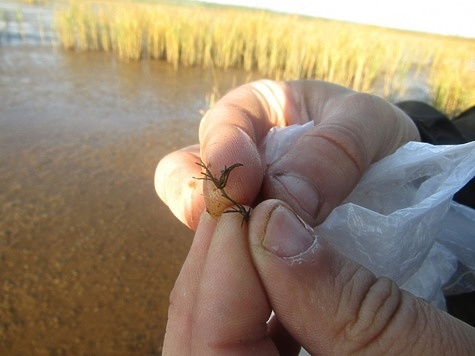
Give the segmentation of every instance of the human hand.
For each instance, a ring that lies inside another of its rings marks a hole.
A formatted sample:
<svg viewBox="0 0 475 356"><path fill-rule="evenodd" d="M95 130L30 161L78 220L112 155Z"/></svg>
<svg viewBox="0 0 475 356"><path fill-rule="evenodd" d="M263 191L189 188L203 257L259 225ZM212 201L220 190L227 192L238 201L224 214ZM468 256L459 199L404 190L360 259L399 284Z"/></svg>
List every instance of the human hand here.
<svg viewBox="0 0 475 356"><path fill-rule="evenodd" d="M163 352L164 355L206 355L210 354L257 355L297 355L301 345L312 354L390 354L467 355L475 350L475 333L473 328L400 289L391 280L376 277L362 266L338 253L317 237L284 202L268 199L253 209L249 222L242 225L238 214L225 214L216 222L208 213L204 213L194 238L192 247L173 290ZM273 319L266 324L272 309L275 313Z"/></svg>
<svg viewBox="0 0 475 356"><path fill-rule="evenodd" d="M224 167L241 162L244 166L233 170L225 190L234 200L242 204L255 205L258 199L277 198L286 202L308 223L313 226L323 221L333 209L341 203L351 191L369 165L389 154L408 141L419 139L416 127L404 113L383 99L371 95L358 93L334 84L317 81L305 81L283 82L259 81L239 87L227 94L207 113L201 122L199 136L200 144L188 147L166 156L158 165L155 177L155 186L158 194L180 220L191 228L196 229L200 216L206 208L216 217L231 205L211 183L192 179L200 176L200 167L195 163L202 160L216 177ZM314 120L315 126L301 136L293 146L269 167L259 154L258 148L271 127L305 123Z"/></svg>

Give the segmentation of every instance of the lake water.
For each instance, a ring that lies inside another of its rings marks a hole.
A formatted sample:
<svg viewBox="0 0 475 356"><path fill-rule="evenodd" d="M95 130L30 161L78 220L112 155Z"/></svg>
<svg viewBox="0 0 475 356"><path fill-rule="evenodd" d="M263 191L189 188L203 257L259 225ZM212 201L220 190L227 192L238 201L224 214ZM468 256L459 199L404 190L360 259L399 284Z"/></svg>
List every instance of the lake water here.
<svg viewBox="0 0 475 356"><path fill-rule="evenodd" d="M216 80L210 71L197 68L181 68L177 71L165 63L148 61L121 63L108 54L63 52L51 45L51 41L22 39L12 34L10 40L0 43L0 347L3 354L160 354L165 329L169 294L191 242L192 233L178 222L155 194L153 183L154 170L160 158L172 150L197 142L200 111L207 108L206 96L216 83L223 91L248 79L248 74L240 72L216 72Z"/></svg>

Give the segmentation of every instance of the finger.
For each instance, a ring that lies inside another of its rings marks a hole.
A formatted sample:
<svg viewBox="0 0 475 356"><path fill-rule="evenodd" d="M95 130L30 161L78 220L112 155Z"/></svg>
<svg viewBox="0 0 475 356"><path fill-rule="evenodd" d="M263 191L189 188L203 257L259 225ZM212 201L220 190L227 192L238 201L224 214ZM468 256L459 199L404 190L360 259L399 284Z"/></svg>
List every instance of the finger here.
<svg viewBox="0 0 475 356"><path fill-rule="evenodd" d="M170 303L163 351L163 355L192 355L190 341L191 337L193 308L196 297L198 291L202 273L212 236L217 223L209 214L204 213L201 219L188 255L178 277L174 287L170 296Z"/></svg>
<svg viewBox="0 0 475 356"><path fill-rule="evenodd" d="M159 196L168 206L176 217L190 228L196 230L201 215L205 209L205 202L202 193L202 181L195 178L201 176L201 169L196 163L200 162L199 145L193 145L169 154L160 161L155 172L155 188Z"/></svg>
<svg viewBox="0 0 475 356"><path fill-rule="evenodd" d="M250 248L253 259L273 309L286 330L312 354L348 354L357 352L367 354L468 354L475 346L474 329L401 290L391 281L385 278L377 278L369 271L333 250L320 239L286 206L281 201L265 201L254 210L249 226Z"/></svg>
<svg viewBox="0 0 475 356"><path fill-rule="evenodd" d="M268 334L266 322L269 317L271 310L259 278L252 263L247 242L247 224L242 225L242 217L238 214L224 214L219 220L210 246L201 278L198 294L193 309L192 339L191 341L193 353L197 355L224 354L251 354L262 355L279 354Z"/></svg>
<svg viewBox="0 0 475 356"><path fill-rule="evenodd" d="M231 173L226 189L230 196L239 203L250 205L260 190L264 168L256 145L272 126L284 126L288 123L297 123L300 116L298 112L292 112L296 105L287 105L286 100L292 97L286 85L268 81L261 81L242 86L229 93L222 99L205 115L200 126L200 140L203 151L201 157L214 175L219 178L222 169L241 162L244 166ZM191 228L195 229L200 216L205 207L203 196L202 182L191 179L200 175L200 168L194 164L200 160L199 146L195 145L173 153L165 157L158 165L155 176L155 186L158 194L180 220ZM221 192L210 182L205 182L204 189L208 209L216 218L233 203L223 197Z"/></svg>
<svg viewBox="0 0 475 356"><path fill-rule="evenodd" d="M219 177L221 170L236 163L241 163L243 166L233 171L229 178L226 191L234 200L242 204L251 205L260 190L264 172L265 164L261 159L258 149L258 145L272 126L285 126L290 123L297 123L301 116L294 106L287 103L291 99L292 95L285 84L268 81L259 81L239 87L225 96L205 115L200 126L200 132L201 158L215 176ZM204 182L204 194L208 211L214 216L218 216L226 209L232 205L211 182Z"/></svg>
<svg viewBox="0 0 475 356"><path fill-rule="evenodd" d="M343 201L353 189L370 164L395 151L398 147L411 140L418 140L417 130L411 120L401 111L384 100L372 95L357 93L341 87L331 86L327 83L306 81L302 82L291 82L292 93L300 98L293 101L301 106L311 120L315 121L315 126L302 135L284 154L267 168L263 184L263 197L280 199L288 203L306 221L313 226L323 221L333 209ZM326 85L329 89L322 95L321 85Z"/></svg>

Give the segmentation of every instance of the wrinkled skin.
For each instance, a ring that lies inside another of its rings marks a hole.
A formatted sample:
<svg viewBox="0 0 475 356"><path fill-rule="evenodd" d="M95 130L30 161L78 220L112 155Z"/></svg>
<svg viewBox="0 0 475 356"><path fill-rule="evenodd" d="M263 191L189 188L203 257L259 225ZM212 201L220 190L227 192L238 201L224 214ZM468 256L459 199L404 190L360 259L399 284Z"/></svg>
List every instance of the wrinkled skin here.
<svg viewBox="0 0 475 356"><path fill-rule="evenodd" d="M356 184L368 165L391 153L408 141L418 139L418 133L411 120L401 111L378 97L354 92L336 85L315 81L303 81L284 83L261 81L243 86L229 93L207 112L201 123L199 132L200 144L184 148L165 157L159 164L156 172L155 183L158 194L180 220L195 230L200 217L206 206L211 214L217 218L230 204L211 183L192 179L200 176L201 169L196 163L202 159L216 177L224 167L239 162L245 166L234 171L228 183L227 193L240 203L251 205L259 194L261 199L278 198L289 203L311 226L319 223L346 197ZM291 149L268 168L261 158L257 149L271 127L305 123L311 120L315 122L315 127L303 135Z"/></svg>
<svg viewBox="0 0 475 356"><path fill-rule="evenodd" d="M333 250L314 235L306 226L319 224L349 194L369 165L391 153L408 141L418 139L417 130L405 114L379 97L354 92L332 84L315 81L280 82L260 81L237 88L222 99L203 118L200 128L200 144L170 154L158 164L155 183L158 194L180 220L196 231L192 246L173 290L163 353L167 355L231 354L256 355L297 354L301 345L313 354L468 354L475 349L474 329L401 290L389 279L375 277L371 272ZM316 125L300 137L292 147L268 167L259 154L258 147L271 127L304 123L313 120ZM192 179L200 175L200 167L194 163L201 159L217 177L222 169L237 162L244 164L230 175L225 191L241 204L256 205L247 224L238 214L221 214L230 204L210 182ZM267 322L272 309L276 315Z"/></svg>

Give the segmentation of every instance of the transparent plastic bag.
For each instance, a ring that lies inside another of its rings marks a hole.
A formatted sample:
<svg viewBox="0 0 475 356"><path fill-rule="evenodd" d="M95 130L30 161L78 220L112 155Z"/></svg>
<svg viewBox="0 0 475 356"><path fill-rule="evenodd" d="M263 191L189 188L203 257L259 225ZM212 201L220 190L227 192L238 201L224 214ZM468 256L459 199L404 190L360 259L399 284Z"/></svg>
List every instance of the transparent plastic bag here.
<svg viewBox="0 0 475 356"><path fill-rule="evenodd" d="M475 210L460 205L452 201L453 195L475 176L475 142L461 145L435 146L426 143L410 142L391 155L372 165L346 200L330 214L324 222L315 228L317 234L328 241L339 252L367 267L377 276L388 276L403 288L443 309L445 305L442 289L461 264L465 266L465 272L475 271ZM314 123L271 129L262 148L262 153L267 162L272 162ZM475 285L470 278L461 278L464 291L475 290Z"/></svg>

